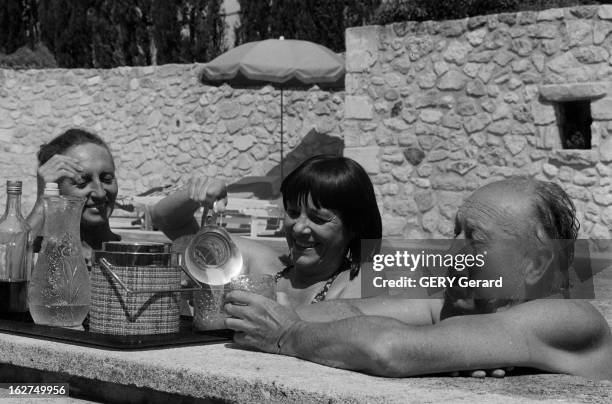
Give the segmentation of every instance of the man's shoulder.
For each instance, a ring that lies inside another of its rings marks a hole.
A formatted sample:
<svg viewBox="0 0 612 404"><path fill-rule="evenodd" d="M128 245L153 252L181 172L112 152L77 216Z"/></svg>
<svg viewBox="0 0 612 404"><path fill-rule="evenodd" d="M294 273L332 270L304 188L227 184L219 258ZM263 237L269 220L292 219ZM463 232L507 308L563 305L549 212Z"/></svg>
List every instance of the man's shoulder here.
<svg viewBox="0 0 612 404"><path fill-rule="evenodd" d="M539 299L520 304L498 314L526 332L531 334L543 343L563 350L576 351L596 349L604 345L612 345L612 338L610 334L610 326L598 310L588 302L583 300L547 299Z"/></svg>

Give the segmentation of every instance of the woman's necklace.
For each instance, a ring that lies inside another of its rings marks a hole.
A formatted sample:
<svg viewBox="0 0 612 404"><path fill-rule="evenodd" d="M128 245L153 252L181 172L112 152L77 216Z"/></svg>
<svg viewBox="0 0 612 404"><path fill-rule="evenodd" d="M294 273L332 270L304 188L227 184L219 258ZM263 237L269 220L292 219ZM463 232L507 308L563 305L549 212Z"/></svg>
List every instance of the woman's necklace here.
<svg viewBox="0 0 612 404"><path fill-rule="evenodd" d="M320 302L325 300L327 294L332 284L337 277L342 271L346 269L344 264L339 270L326 281L323 287L319 293L317 293L311 302L311 304ZM293 266L289 266L275 274L275 282L277 283Z"/></svg>

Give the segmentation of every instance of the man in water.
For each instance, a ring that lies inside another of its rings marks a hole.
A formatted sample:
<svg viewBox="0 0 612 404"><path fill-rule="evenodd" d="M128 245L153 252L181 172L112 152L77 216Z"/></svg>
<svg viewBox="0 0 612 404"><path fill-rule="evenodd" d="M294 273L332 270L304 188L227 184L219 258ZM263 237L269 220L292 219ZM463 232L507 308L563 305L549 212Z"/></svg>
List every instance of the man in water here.
<svg viewBox="0 0 612 404"><path fill-rule="evenodd" d="M573 244L578 228L573 204L565 192L555 184L519 177L492 183L480 188L463 203L456 216L455 239L466 241L473 251L487 253L486 266L470 273L470 277L481 279L504 279L503 289L493 292L482 289L455 287L446 289L444 300L408 300L389 297L326 302L304 307L296 313L271 300L243 291L233 291L227 294L225 309L232 317L226 320L227 327L236 330L235 341L239 344L257 348L264 351L292 356L331 366L391 377L480 369L496 369L515 366L536 368L548 372L573 374L596 379L612 379L612 338L609 326L601 314L586 301L562 299L563 287L551 291L551 285L567 285L567 269L573 257ZM558 249L563 240L572 241ZM556 295L560 298L539 299Z"/></svg>

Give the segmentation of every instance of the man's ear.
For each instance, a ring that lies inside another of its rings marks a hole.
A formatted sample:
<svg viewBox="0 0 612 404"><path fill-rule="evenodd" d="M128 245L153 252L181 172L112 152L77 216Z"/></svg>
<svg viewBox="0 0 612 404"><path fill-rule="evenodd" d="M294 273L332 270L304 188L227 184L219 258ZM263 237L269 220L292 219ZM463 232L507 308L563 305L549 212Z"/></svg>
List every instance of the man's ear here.
<svg viewBox="0 0 612 404"><path fill-rule="evenodd" d="M544 276L554 261L554 254L550 248L544 246L534 249L529 259L525 273L525 283L530 286L536 285Z"/></svg>

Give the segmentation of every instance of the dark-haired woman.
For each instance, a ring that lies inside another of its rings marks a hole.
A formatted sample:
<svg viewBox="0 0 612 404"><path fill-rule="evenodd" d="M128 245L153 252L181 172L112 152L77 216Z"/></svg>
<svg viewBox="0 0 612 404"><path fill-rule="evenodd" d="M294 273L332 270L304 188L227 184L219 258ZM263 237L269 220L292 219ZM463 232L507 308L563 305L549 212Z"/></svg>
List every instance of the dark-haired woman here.
<svg viewBox="0 0 612 404"><path fill-rule="evenodd" d="M40 197L47 182L54 182L58 183L61 194L86 198L81 220L81 238L85 256L89 257L91 250L100 249L103 242L118 240L119 236L111 231L109 222L118 192L114 161L108 145L98 136L81 129L69 129L46 144L42 145L38 154L39 167L37 172L38 176L38 199L27 220L34 232L41 232L43 209ZM159 208L155 207L155 217L169 217L177 225L183 224L186 232L195 222L193 214L203 203L212 204L215 200L226 197L225 184L216 180L207 181L200 178L190 182L188 186L178 191L171 199L171 203L161 204ZM173 219L180 216L180 220Z"/></svg>
<svg viewBox="0 0 612 404"><path fill-rule="evenodd" d="M348 158L320 154L305 161L285 178L281 186L284 207L286 212L284 226L291 264L276 274L277 284L277 297L280 302L294 307L331 299L361 297L360 266L363 258L375 253L382 235L381 219L372 184L365 170L356 162ZM258 259L252 259L246 270L253 272L263 272L269 270L269 266L262 265ZM250 245L238 244L246 256L258 249Z"/></svg>

